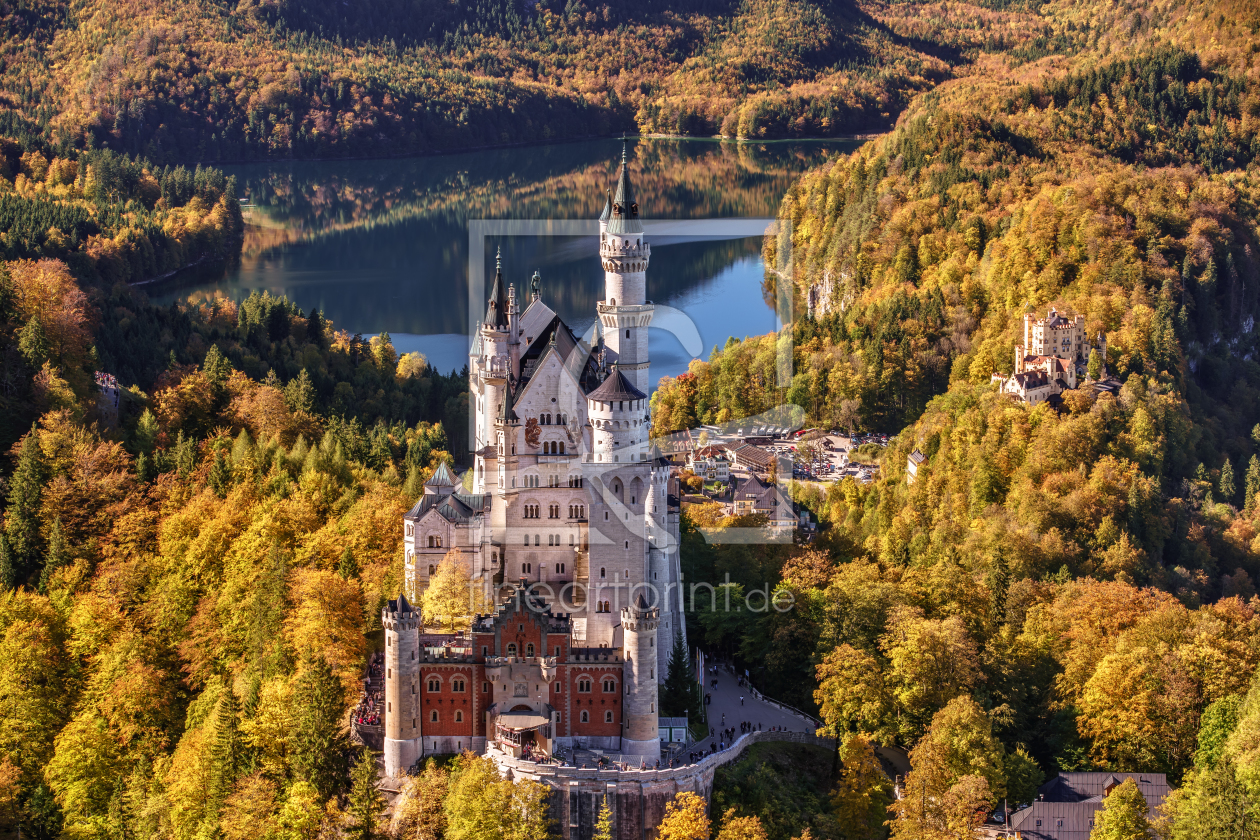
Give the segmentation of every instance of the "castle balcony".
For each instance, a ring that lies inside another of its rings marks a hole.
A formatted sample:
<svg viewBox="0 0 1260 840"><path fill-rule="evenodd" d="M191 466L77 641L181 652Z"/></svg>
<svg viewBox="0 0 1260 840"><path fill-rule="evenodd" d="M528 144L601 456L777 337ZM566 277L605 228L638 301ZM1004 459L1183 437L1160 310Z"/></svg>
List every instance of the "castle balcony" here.
<svg viewBox="0 0 1260 840"><path fill-rule="evenodd" d="M641 259L645 261L650 260L651 247L650 243L642 241L640 236L640 244L619 244L623 241L630 242L630 240L620 238L614 234L602 240L599 251L601 257L611 259Z"/></svg>
<svg viewBox="0 0 1260 840"><path fill-rule="evenodd" d="M623 662L622 657L615 649L598 647L592 648L570 648L568 662L573 663L608 663L613 664Z"/></svg>
<svg viewBox="0 0 1260 840"><path fill-rule="evenodd" d="M485 658L484 667L487 679L493 682L510 682L516 679L528 680L533 679L536 673L540 673L543 681L550 681L555 677L558 661L556 657L489 656Z"/></svg>
<svg viewBox="0 0 1260 840"><path fill-rule="evenodd" d="M567 454L541 455L536 456L539 464L567 464L576 461L579 456L577 453L565 453Z"/></svg>

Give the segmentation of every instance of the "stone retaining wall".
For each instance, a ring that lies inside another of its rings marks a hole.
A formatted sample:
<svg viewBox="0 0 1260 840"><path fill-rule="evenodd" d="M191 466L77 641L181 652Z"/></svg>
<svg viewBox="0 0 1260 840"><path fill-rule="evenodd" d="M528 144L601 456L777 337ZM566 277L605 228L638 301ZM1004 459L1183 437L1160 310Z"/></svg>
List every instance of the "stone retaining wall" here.
<svg viewBox="0 0 1260 840"><path fill-rule="evenodd" d="M802 732L760 731L741 735L729 748L693 764L656 770L583 769L569 766L540 765L489 752L504 774L516 779L528 778L552 787L551 814L564 840L591 840L603 798L607 796L613 816L613 840L655 840L667 804L679 792L693 792L710 801L716 769L741 758L748 746L766 741L809 744L830 750L835 748L835 741Z"/></svg>

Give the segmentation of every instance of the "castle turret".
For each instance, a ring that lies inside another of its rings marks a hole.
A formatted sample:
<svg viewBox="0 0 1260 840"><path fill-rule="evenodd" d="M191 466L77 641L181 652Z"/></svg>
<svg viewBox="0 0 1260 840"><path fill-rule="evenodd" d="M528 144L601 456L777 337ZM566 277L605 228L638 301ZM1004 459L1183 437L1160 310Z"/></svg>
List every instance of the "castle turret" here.
<svg viewBox="0 0 1260 840"><path fill-rule="evenodd" d="M658 607L649 607L641 591L633 605L621 609L621 620L624 632L625 669L624 680L626 693L623 709L623 729L621 749L624 754L645 756L647 760L660 759L657 700L658 694L658 680L656 672L658 665L658 630L660 623L660 613Z"/></svg>
<svg viewBox="0 0 1260 840"><path fill-rule="evenodd" d="M390 600L382 611L382 621L385 636L384 747L385 772L387 777L399 778L421 757L421 725L419 703L419 634L421 618L420 613L410 605L403 594L396 600Z"/></svg>
<svg viewBox="0 0 1260 840"><path fill-rule="evenodd" d="M621 170L607 223L601 222L600 258L605 272L605 298L596 306L608 347L616 353L620 368L639 391L646 393L649 388L648 353L648 330L655 308L646 298L646 272L650 257L650 246L645 240L637 202L634 196L629 175L626 149L623 142Z"/></svg>

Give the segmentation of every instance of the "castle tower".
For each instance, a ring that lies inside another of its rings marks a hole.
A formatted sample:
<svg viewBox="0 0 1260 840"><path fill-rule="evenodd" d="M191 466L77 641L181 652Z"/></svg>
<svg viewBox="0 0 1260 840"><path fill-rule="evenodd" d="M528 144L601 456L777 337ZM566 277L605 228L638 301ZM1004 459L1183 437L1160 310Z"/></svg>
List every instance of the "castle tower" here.
<svg viewBox="0 0 1260 840"><path fill-rule="evenodd" d="M621 621L624 631L625 667L623 677L626 691L623 708L623 729L621 749L624 754L644 756L649 762L660 758L657 700L658 694L658 647L659 608L649 606L641 591L633 605L621 609Z"/></svg>
<svg viewBox="0 0 1260 840"><path fill-rule="evenodd" d="M409 604L403 594L396 600L390 600L382 611L382 622L385 634L385 670L384 761L387 778L401 777L421 755L421 718L419 704L419 643L420 613Z"/></svg>
<svg viewBox="0 0 1260 840"><path fill-rule="evenodd" d="M622 165L607 222L601 221L600 257L605 273L605 299L596 305L607 346L616 352L620 368L640 392L648 392L648 328L655 308L646 300L646 272L650 256L650 247L643 235L643 227L629 177L626 148L623 141Z"/></svg>

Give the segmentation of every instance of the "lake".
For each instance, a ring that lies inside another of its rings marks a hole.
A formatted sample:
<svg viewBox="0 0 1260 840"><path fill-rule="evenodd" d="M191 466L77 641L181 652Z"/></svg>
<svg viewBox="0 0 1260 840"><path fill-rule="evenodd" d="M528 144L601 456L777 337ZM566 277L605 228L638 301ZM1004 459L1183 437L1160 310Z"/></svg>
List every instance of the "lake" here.
<svg viewBox="0 0 1260 840"><path fill-rule="evenodd" d="M242 257L229 268L180 276L146 289L157 303L222 294L239 301L255 290L286 296L307 312L319 308L338 328L368 336L388 331L398 352L420 351L441 371L458 370L466 364L470 324L483 313L484 299L469 313L469 222L473 220L596 220L620 164L621 140L607 139L404 159L278 162L224 166L226 172L237 177L247 225ZM642 214L647 221L773 217L786 190L800 173L859 146L859 141L780 142L757 144L675 139L637 139L628 144L631 175ZM654 235L648 278L649 299L682 311L695 324L706 357L715 344L777 329L776 315L764 299L760 236L747 236L746 230ZM495 249L501 249L504 275L524 299L534 270L541 274L543 299L578 333L589 328L604 287L594 236L485 236L480 276L493 277ZM684 372L692 356L670 331L650 331L651 380Z"/></svg>

